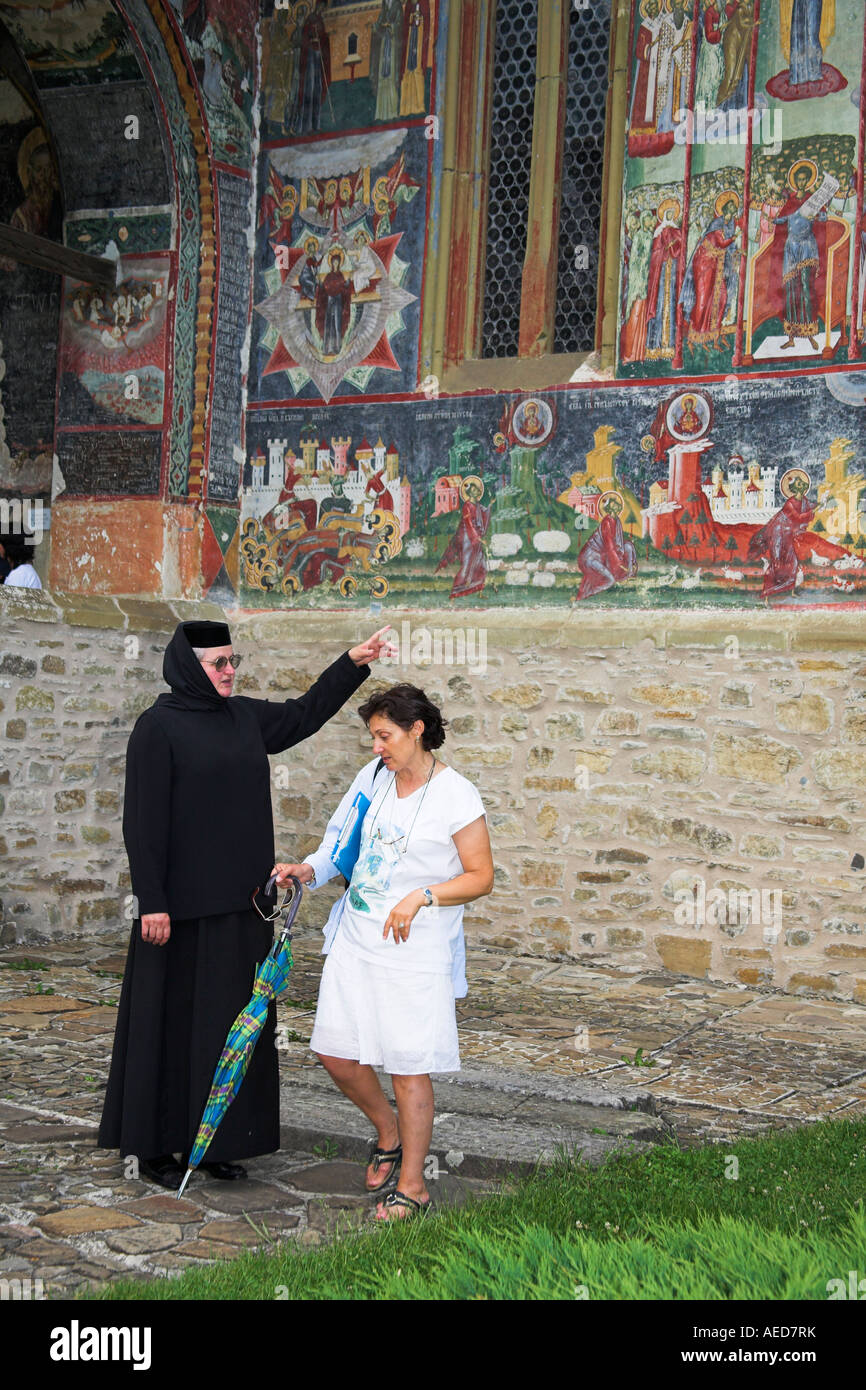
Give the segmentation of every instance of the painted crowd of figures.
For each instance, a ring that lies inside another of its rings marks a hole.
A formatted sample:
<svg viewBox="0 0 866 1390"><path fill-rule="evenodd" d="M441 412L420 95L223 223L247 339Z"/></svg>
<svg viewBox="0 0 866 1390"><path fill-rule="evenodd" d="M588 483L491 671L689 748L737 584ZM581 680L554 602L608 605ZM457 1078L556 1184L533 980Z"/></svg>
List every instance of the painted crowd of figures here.
<svg viewBox="0 0 866 1390"><path fill-rule="evenodd" d="M289 19L284 10L275 10L270 32L268 96L264 108L265 118L288 134L308 134L321 130L326 110L329 129L336 126L332 94L333 84L354 77L361 55L358 33L351 34L354 44L345 55L332 52L332 41L322 0L298 0ZM369 79L375 102L374 120L390 121L402 116L422 113L426 110L425 73L432 60L430 0L384 0L369 33Z"/></svg>

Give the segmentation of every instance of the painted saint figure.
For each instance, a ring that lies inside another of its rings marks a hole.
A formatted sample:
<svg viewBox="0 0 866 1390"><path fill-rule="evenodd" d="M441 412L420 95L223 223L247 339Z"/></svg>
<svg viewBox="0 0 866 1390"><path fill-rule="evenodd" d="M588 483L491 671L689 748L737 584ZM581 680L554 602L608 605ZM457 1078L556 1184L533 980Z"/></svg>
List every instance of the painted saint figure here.
<svg viewBox="0 0 866 1390"><path fill-rule="evenodd" d="M582 600L608 589L637 573L637 557L634 543L624 531L620 518L623 508L623 499L617 491L607 491L599 498L598 509L601 522L582 549L576 561L582 577L577 599Z"/></svg>
<svg viewBox="0 0 866 1390"><path fill-rule="evenodd" d="M702 12L700 30L700 41L695 92L695 106L702 104L708 111L717 107L719 88L724 76L725 65L722 45L723 23L727 17L725 5L718 0L702 0Z"/></svg>
<svg viewBox="0 0 866 1390"><path fill-rule="evenodd" d="M645 212L633 234L629 258L626 310L621 339L621 359L623 363L643 360L646 347L647 317L647 301L655 219L653 212Z"/></svg>
<svg viewBox="0 0 866 1390"><path fill-rule="evenodd" d="M402 50L403 22L404 17L401 0L382 0L381 11L372 29L370 67L371 82L376 95L375 120L394 120L400 113L400 81Z"/></svg>
<svg viewBox="0 0 866 1390"><path fill-rule="evenodd" d="M660 133L673 132L677 117L677 113L687 108L691 73L693 21L686 14L686 0L667 0L669 12L663 15L663 21L659 36L659 50L660 78L658 86L658 117L657 128Z"/></svg>
<svg viewBox="0 0 866 1390"><path fill-rule="evenodd" d="M808 473L801 469L791 469L784 474L779 487L786 500L783 506L769 522L754 534L749 544L748 557L750 561L765 560L766 566L762 590L762 598L794 591L803 578L796 542L798 537L803 536L815 515L815 509L805 500L811 484Z"/></svg>
<svg viewBox="0 0 866 1390"><path fill-rule="evenodd" d="M350 322L353 287L352 281L345 276L341 268L345 257L343 249L339 247L332 247L328 254L329 271L318 285L316 296L316 327L322 339L322 352L327 357L335 357L340 354Z"/></svg>
<svg viewBox="0 0 866 1390"><path fill-rule="evenodd" d="M787 45L790 68L790 84L794 86L821 81L822 74L823 50L833 33L835 20L835 0L781 0L781 30L783 38L787 38Z"/></svg>
<svg viewBox="0 0 866 1390"><path fill-rule="evenodd" d="M642 18L635 45L636 67L630 115L630 133L636 136L650 136L657 134L658 122L656 105L659 70L659 36L664 21L661 0L644 0L639 9Z"/></svg>
<svg viewBox="0 0 866 1390"><path fill-rule="evenodd" d="M658 211L659 221L653 234L648 290L647 317L646 358L673 358L676 318L678 261L682 247L682 232L678 224L682 206L675 197L661 202Z"/></svg>
<svg viewBox="0 0 866 1390"><path fill-rule="evenodd" d="M791 169L789 177L792 193L774 220L778 229L786 228L782 265L782 278L785 294L784 330L788 336L782 348L794 347L796 337L805 337L814 351L820 351L815 336L819 330L815 293L815 277L821 263L821 254L814 226L815 221L826 223L828 213L823 208L813 220L803 215L801 210L818 178L818 170L812 161L802 160Z"/></svg>
<svg viewBox="0 0 866 1390"><path fill-rule="evenodd" d="M460 522L456 531L437 566L437 572L449 564L458 563L459 567L450 595L450 599L465 597L483 590L487 574L484 541L489 525L491 509L480 504L485 490L483 481L477 475L464 478L460 488L460 495L463 503Z"/></svg>
<svg viewBox="0 0 866 1390"><path fill-rule="evenodd" d="M408 0L404 17L402 41L403 55L400 103L400 115L419 114L425 110L425 69L428 61L427 53L430 31L429 0Z"/></svg>
<svg viewBox="0 0 866 1390"><path fill-rule="evenodd" d="M681 295L684 319L688 326L688 341L690 345L712 345L718 349L722 347L722 330L727 310L736 300L738 282L739 230L736 219L740 200L736 192L730 190L719 195L715 203L716 215L699 241L689 264Z"/></svg>
<svg viewBox="0 0 866 1390"><path fill-rule="evenodd" d="M722 40L724 59L724 75L717 94L718 108L741 110L748 107L748 66L753 34L757 21L754 10L754 0L734 0L727 7L728 20Z"/></svg>
<svg viewBox="0 0 866 1390"><path fill-rule="evenodd" d="M297 133L307 133L318 131L320 127L322 102L327 98L331 80L330 43L320 8L320 0L315 0L314 9L305 19L301 30L297 96L292 122L292 130Z"/></svg>
<svg viewBox="0 0 866 1390"><path fill-rule="evenodd" d="M838 69L824 61L824 54L835 32L836 0L779 0L780 41L788 68L772 77L766 85L770 94L784 101L794 101L824 96L847 87L847 80Z"/></svg>
<svg viewBox="0 0 866 1390"><path fill-rule="evenodd" d="M315 237L308 237L304 244L305 260L298 279L300 290L306 299L315 301L318 287L318 271L322 258L317 259L316 254L319 248L319 243Z"/></svg>

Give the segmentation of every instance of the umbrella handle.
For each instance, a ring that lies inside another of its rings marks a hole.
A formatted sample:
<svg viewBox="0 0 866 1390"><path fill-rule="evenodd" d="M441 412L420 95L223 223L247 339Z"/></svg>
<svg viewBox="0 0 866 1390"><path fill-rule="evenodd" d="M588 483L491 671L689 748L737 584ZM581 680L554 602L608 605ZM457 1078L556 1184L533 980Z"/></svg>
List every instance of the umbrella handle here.
<svg viewBox="0 0 866 1390"><path fill-rule="evenodd" d="M280 936L280 940L290 939L291 930L298 911L303 894L303 887L300 881L294 875L290 875L290 880L294 888L294 893Z"/></svg>

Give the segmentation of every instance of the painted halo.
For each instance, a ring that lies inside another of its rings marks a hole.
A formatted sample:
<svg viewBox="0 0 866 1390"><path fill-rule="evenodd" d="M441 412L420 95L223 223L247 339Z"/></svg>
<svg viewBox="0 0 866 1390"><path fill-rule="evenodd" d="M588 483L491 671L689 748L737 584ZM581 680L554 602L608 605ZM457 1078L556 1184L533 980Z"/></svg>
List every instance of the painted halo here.
<svg viewBox="0 0 866 1390"><path fill-rule="evenodd" d="M45 147L50 152L50 148L45 130L41 126L37 126L25 136L20 145L17 158L17 165L19 178L25 193L29 193L30 179L30 173L29 166L32 155L41 147Z"/></svg>
<svg viewBox="0 0 866 1390"><path fill-rule="evenodd" d="M641 0L640 10L641 17L645 19L648 18L648 12L649 0ZM666 0L658 0L658 14L664 13L667 7Z"/></svg>
<svg viewBox="0 0 866 1390"><path fill-rule="evenodd" d="M605 503L615 497L620 503L621 507L624 511L624 499L621 493L616 490L607 490L600 495L597 502L597 514L600 519L605 513Z"/></svg>
<svg viewBox="0 0 866 1390"><path fill-rule="evenodd" d="M672 211L674 216L674 220L680 216L682 209L680 201L675 197L670 197L663 200L659 205L657 212L657 217L660 222L664 220L664 216L667 211Z"/></svg>
<svg viewBox="0 0 866 1390"><path fill-rule="evenodd" d="M703 394L694 390L690 390L678 394L668 407L665 420L667 429L672 437L682 444L696 441L704 436L712 424L712 415L710 403ZM691 401L693 410L700 420L700 427L691 431L684 431L679 428L678 422L681 417L686 401Z"/></svg>
<svg viewBox="0 0 866 1390"><path fill-rule="evenodd" d="M468 501L472 500L479 501L483 495L485 490L485 486L483 481L478 475L468 475L463 480L460 487L460 496L463 501ZM473 485L478 494L473 500L469 497L467 491L470 485Z"/></svg>
<svg viewBox="0 0 866 1390"><path fill-rule="evenodd" d="M795 162L788 171L787 180L788 187L793 191L797 191L795 180L797 172L802 168L806 168L810 170L812 176L809 183L806 188L805 192L811 192L818 180L819 174L818 167L814 160L804 158Z"/></svg>
<svg viewBox="0 0 866 1390"><path fill-rule="evenodd" d="M539 446L547 441L554 427L554 417L550 405L543 399L533 397L520 401L514 408L511 418L511 429L518 442L528 447ZM534 435L525 431L525 421L529 406L534 407L540 429Z"/></svg>
<svg viewBox="0 0 866 1390"><path fill-rule="evenodd" d="M780 491L785 498L790 498L792 494L790 484L796 478L802 478L806 483L808 488L811 488L811 480L808 473L803 469L795 467L786 471L780 481Z"/></svg>
<svg viewBox="0 0 866 1390"><path fill-rule="evenodd" d="M735 202L735 214L740 210L740 198L738 193L733 189L726 189L715 199L714 208L717 216L722 216L725 205L732 200Z"/></svg>

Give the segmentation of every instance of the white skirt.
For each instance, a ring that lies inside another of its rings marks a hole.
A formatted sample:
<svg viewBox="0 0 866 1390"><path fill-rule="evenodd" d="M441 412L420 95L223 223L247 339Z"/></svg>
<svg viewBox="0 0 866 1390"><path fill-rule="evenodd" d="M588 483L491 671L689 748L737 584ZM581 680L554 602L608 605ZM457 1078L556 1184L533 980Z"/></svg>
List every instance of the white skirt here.
<svg viewBox="0 0 866 1390"><path fill-rule="evenodd" d="M459 1071L460 1064L453 985L450 975L385 968L340 950L335 945L325 962L319 990L317 1009L310 1047L314 1053L355 1060L379 1068L392 1075L415 1075Z"/></svg>

